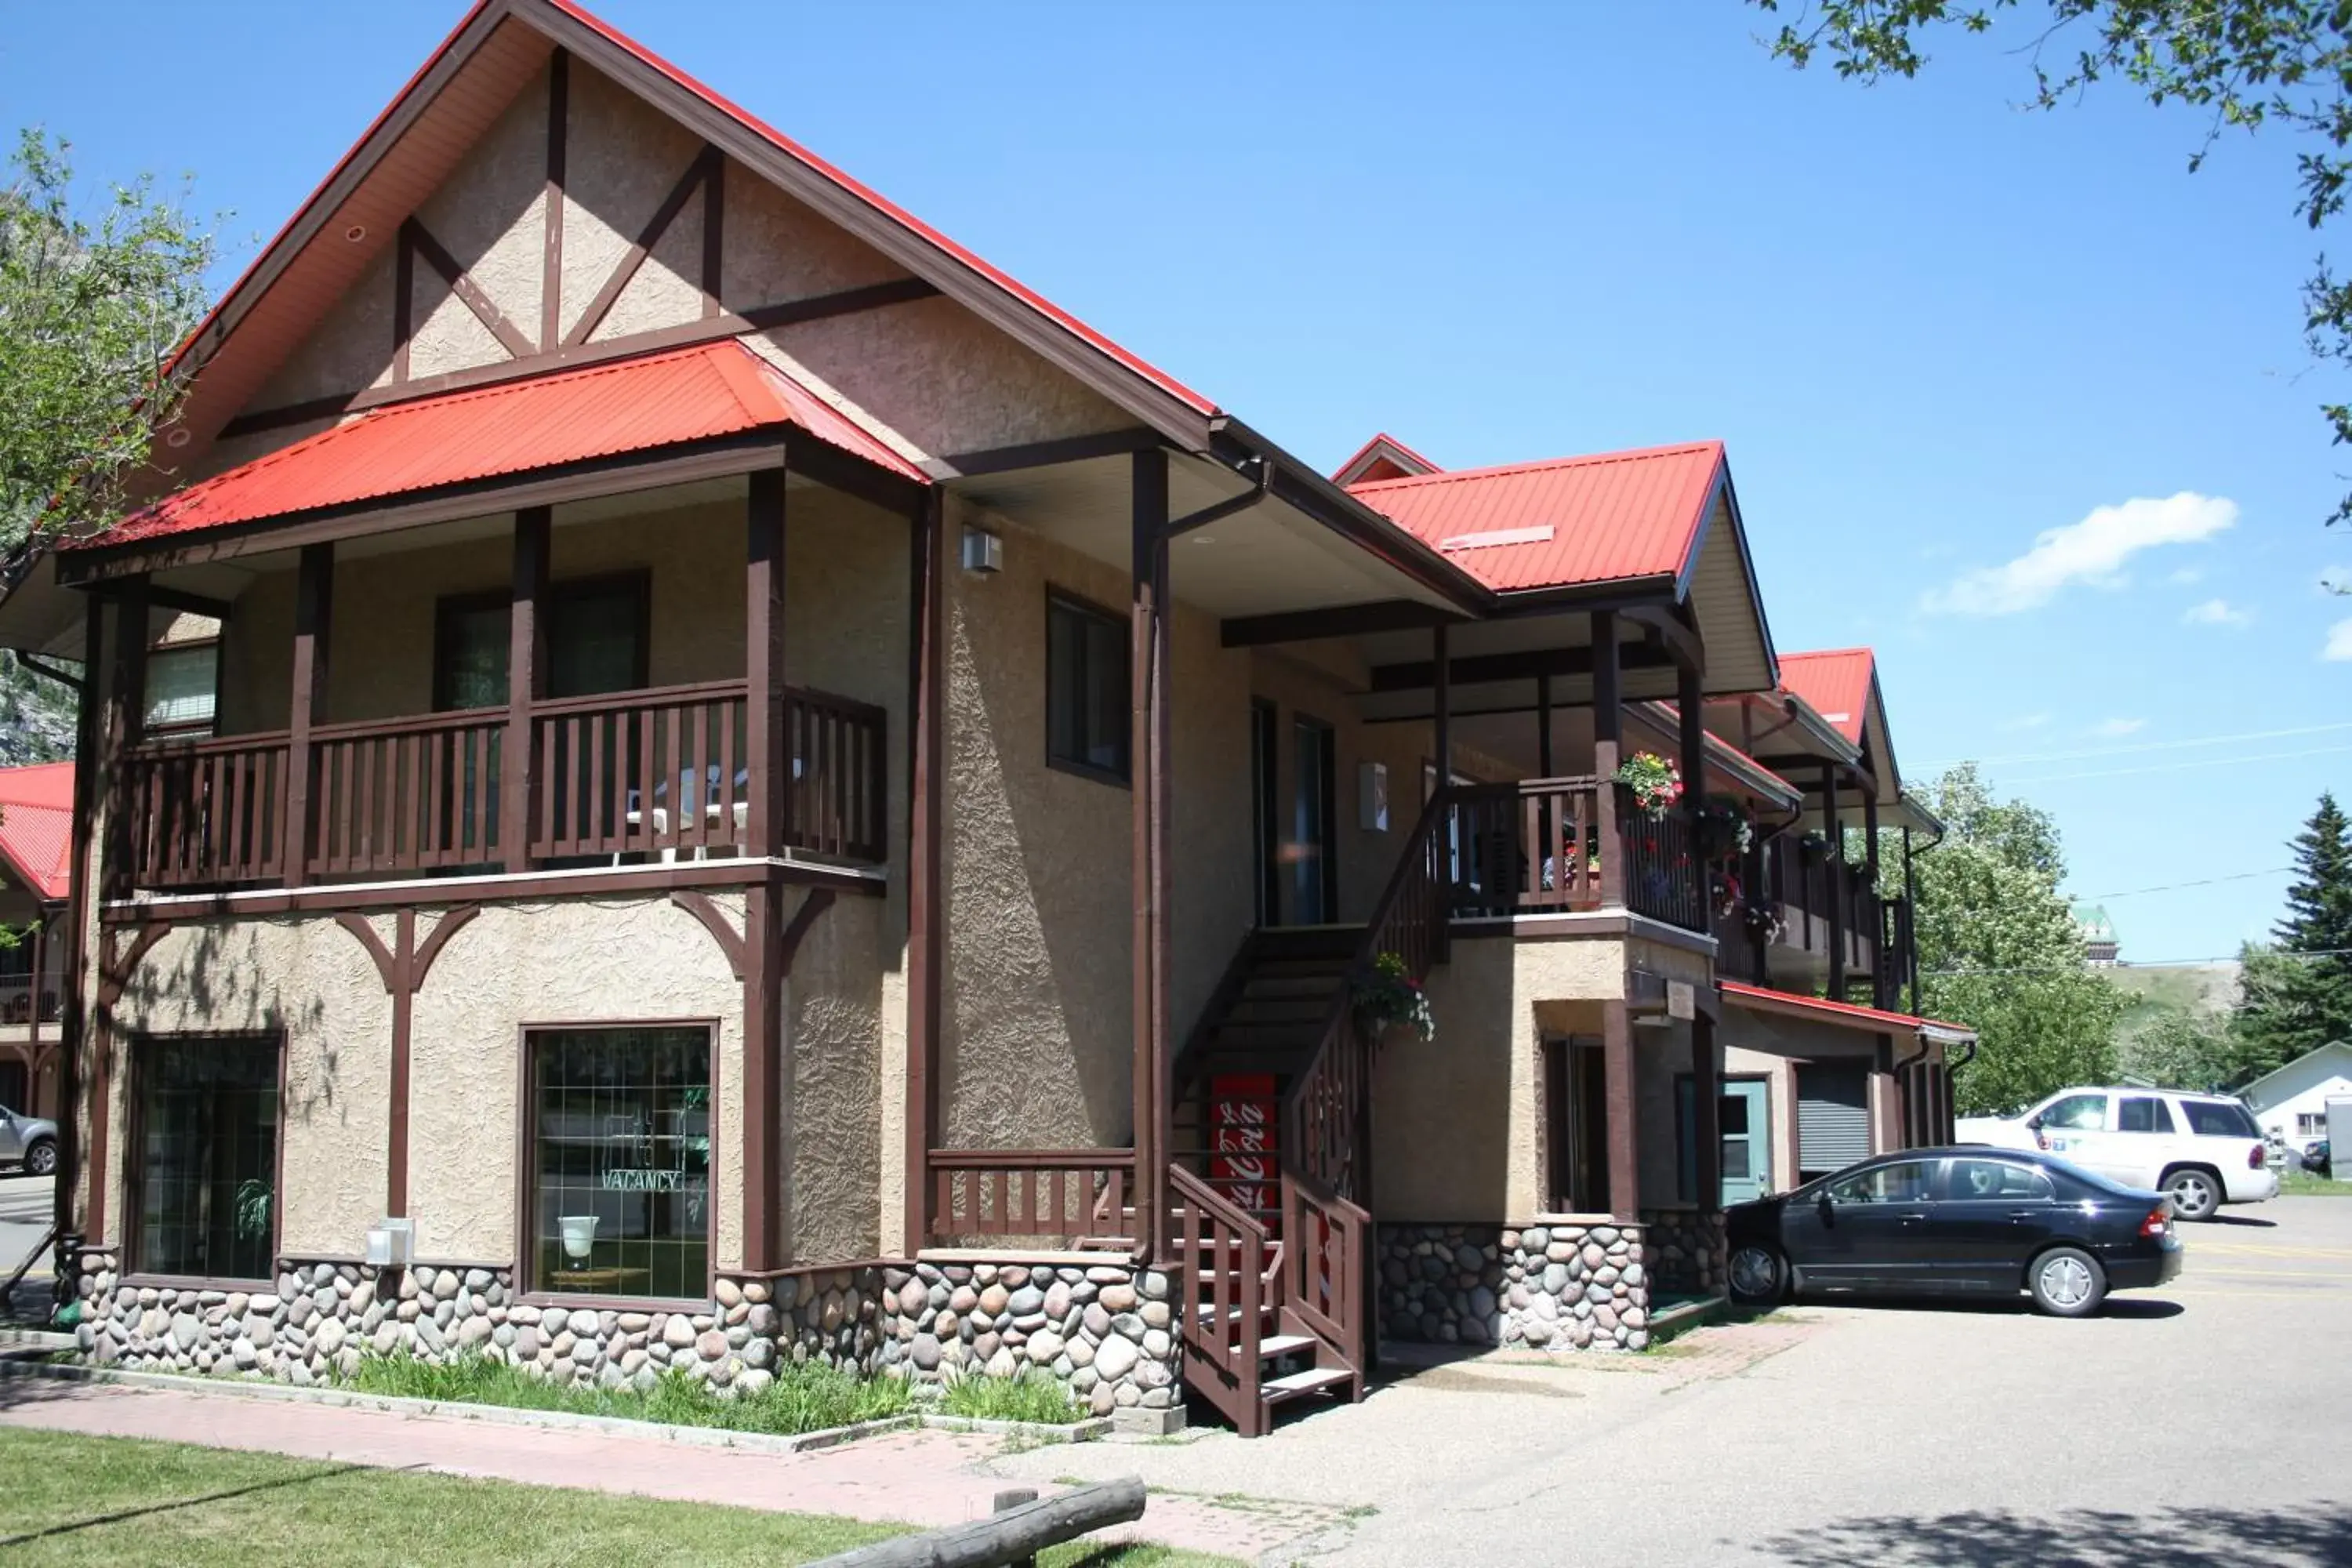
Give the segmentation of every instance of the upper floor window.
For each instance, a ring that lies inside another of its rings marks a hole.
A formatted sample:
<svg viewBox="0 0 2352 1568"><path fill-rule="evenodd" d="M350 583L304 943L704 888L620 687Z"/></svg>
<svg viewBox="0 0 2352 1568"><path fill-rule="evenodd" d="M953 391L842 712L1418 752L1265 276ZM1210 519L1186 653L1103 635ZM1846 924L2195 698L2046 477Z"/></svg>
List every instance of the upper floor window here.
<svg viewBox="0 0 2352 1568"><path fill-rule="evenodd" d="M643 573L552 584L545 611L548 696L558 699L641 688L647 683L648 584ZM435 710L446 711L499 706L507 702L510 653L510 597L504 592L443 598L438 608L434 679Z"/></svg>
<svg viewBox="0 0 2352 1568"><path fill-rule="evenodd" d="M1047 600L1047 711L1048 763L1123 783L1129 777L1130 686L1129 628L1123 620L1096 606L1055 592Z"/></svg>
<svg viewBox="0 0 2352 1568"><path fill-rule="evenodd" d="M148 733L178 734L209 732L215 723L218 669L218 644L215 640L151 648L146 660L143 729Z"/></svg>

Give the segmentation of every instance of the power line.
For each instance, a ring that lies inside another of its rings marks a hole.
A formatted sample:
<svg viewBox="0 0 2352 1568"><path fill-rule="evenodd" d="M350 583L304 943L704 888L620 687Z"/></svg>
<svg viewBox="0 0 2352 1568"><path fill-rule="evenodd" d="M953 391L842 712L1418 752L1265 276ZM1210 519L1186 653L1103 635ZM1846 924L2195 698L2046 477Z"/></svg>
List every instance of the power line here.
<svg viewBox="0 0 2352 1568"><path fill-rule="evenodd" d="M2094 901L2191 889L2290 873L2297 869L2292 867L2278 868L2128 890L2072 896L2081 901Z"/></svg>
<svg viewBox="0 0 2352 1568"><path fill-rule="evenodd" d="M1931 771L1970 760L1986 766L2057 761L2068 761L2283 738L2352 730L2352 723L2336 723L2142 743L2068 752L1995 757L1957 758L1929 765Z"/></svg>
<svg viewBox="0 0 2352 1568"><path fill-rule="evenodd" d="M2352 752L2352 744L2252 756L2234 756L2152 764L2140 767L2108 770L2095 770L2003 781L2006 786L2012 789L2051 783L2086 779L2124 777L2219 766L2249 766L2267 763Z"/></svg>

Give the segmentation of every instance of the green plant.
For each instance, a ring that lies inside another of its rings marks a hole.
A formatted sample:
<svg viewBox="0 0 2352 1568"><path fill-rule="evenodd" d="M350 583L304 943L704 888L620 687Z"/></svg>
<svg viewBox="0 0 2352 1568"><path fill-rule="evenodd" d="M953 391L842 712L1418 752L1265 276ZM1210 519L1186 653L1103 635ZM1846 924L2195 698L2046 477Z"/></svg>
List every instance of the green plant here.
<svg viewBox="0 0 2352 1568"><path fill-rule="evenodd" d="M248 1178L237 1186L234 1200L234 1228L236 1237L242 1241L266 1238L269 1232L273 1191L270 1183L259 1178Z"/></svg>
<svg viewBox="0 0 2352 1568"><path fill-rule="evenodd" d="M1615 775L1616 782L1629 786L1638 807L1652 819L1661 818L1683 797L1684 783L1675 763L1653 752L1641 752L1623 761Z"/></svg>
<svg viewBox="0 0 2352 1568"><path fill-rule="evenodd" d="M434 1362L403 1352L364 1355L347 1384L367 1394L551 1411L738 1431L788 1435L856 1424L907 1414L912 1398L905 1380L888 1374L866 1379L817 1363L782 1366L772 1384L756 1393L723 1396L678 1369L667 1371L645 1391L628 1384L614 1389L561 1384L482 1353Z"/></svg>
<svg viewBox="0 0 2352 1568"><path fill-rule="evenodd" d="M1433 1037L1433 1018L1421 982L1410 975L1402 955L1385 951L1376 957L1372 977L1358 985L1354 996L1356 1011L1367 1032L1376 1036L1391 1026L1408 1026L1425 1042Z"/></svg>
<svg viewBox="0 0 2352 1568"><path fill-rule="evenodd" d="M1011 1378L975 1373L951 1375L945 1381L940 1407L946 1414L971 1418L1020 1422L1042 1425L1066 1425L1080 1419L1083 1414L1065 1385L1042 1371L1032 1367Z"/></svg>

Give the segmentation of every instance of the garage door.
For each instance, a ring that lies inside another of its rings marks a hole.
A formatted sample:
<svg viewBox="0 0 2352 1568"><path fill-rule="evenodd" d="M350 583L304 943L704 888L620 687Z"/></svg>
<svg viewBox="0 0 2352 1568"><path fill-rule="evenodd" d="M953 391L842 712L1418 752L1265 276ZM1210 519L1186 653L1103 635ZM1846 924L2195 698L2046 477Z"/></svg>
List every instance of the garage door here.
<svg viewBox="0 0 2352 1568"><path fill-rule="evenodd" d="M1867 1068L1857 1067L1804 1065L1798 1068L1800 1166L1804 1178L1833 1171L1870 1156Z"/></svg>

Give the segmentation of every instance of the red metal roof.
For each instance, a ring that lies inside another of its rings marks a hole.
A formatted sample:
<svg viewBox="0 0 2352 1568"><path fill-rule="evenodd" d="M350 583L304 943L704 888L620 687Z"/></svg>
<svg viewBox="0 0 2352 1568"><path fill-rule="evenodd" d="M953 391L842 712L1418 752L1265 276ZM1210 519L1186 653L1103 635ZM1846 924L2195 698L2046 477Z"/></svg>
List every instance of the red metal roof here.
<svg viewBox="0 0 2352 1568"><path fill-rule="evenodd" d="M1440 466L1383 431L1374 436L1333 471L1332 478L1342 484L1353 484L1442 471Z"/></svg>
<svg viewBox="0 0 2352 1568"><path fill-rule="evenodd" d="M853 196L932 245L1097 349L1202 414L1215 414L1215 405L902 209L570 0L547 0L551 6L574 19ZM172 366L204 333L310 205L317 201L409 93L414 92L491 0L478 0L287 224L175 353Z"/></svg>
<svg viewBox="0 0 2352 1568"><path fill-rule="evenodd" d="M1725 458L1721 442L1706 442L1369 482L1350 486L1349 491L1496 591L1507 591L1683 574L1697 540Z"/></svg>
<svg viewBox="0 0 2352 1568"><path fill-rule="evenodd" d="M1795 994L1740 983L1722 981L1719 987L1727 1001L1752 1003L1771 1010L1819 1014L1831 1022L1868 1025L1879 1028L1912 1030L1926 1028L1972 1037L1976 1032L1969 1026L1817 997Z"/></svg>
<svg viewBox="0 0 2352 1568"><path fill-rule="evenodd" d="M925 481L921 470L736 340L386 405L163 498L102 534L68 543L67 549L124 542L402 496L461 483L724 437L785 423L904 477Z"/></svg>
<svg viewBox="0 0 2352 1568"><path fill-rule="evenodd" d="M1861 744L1873 679L1874 657L1871 648L1856 648L1780 654L1781 689L1806 701L1852 743Z"/></svg>
<svg viewBox="0 0 2352 1568"><path fill-rule="evenodd" d="M0 851L15 879L26 884L43 900L61 900L68 897L72 832L72 763L62 763L0 770Z"/></svg>

